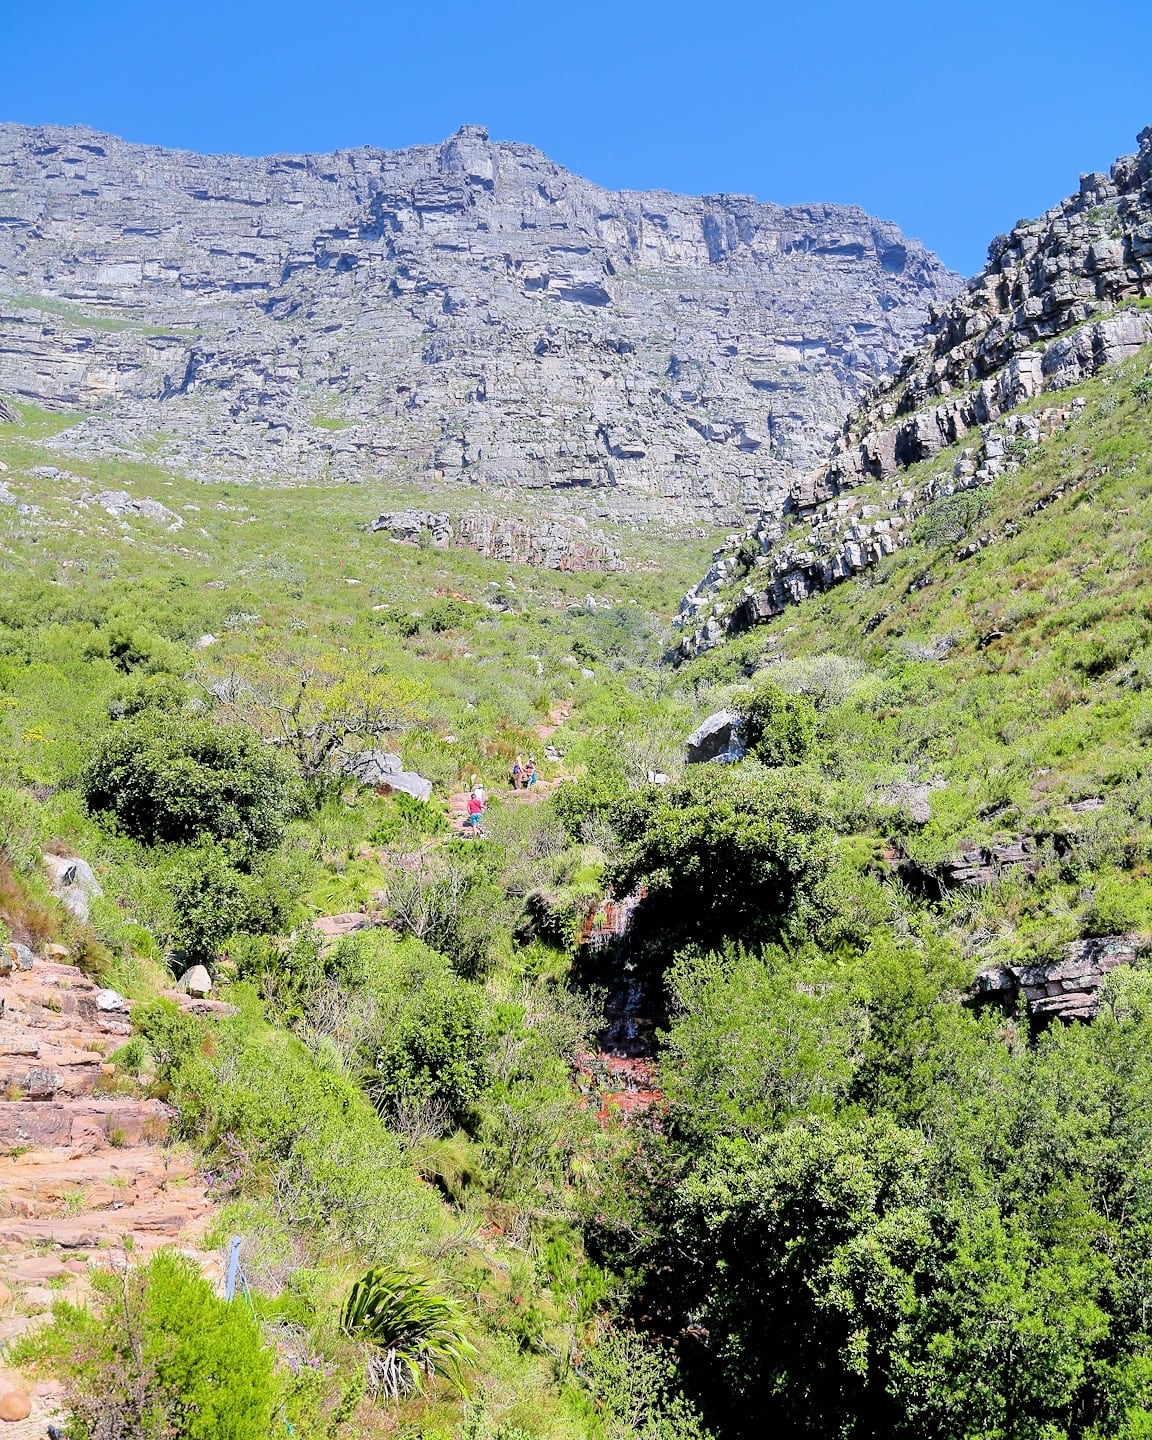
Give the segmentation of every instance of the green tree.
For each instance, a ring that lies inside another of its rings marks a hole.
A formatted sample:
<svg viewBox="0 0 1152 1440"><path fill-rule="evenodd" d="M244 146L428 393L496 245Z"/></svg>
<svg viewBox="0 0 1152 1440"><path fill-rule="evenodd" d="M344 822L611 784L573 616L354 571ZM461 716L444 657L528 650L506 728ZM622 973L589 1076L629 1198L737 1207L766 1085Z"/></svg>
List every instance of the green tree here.
<svg viewBox="0 0 1152 1440"><path fill-rule="evenodd" d="M233 842L243 855L274 847L299 801L299 787L290 769L253 731L241 726L146 712L113 726L95 747L81 779L85 798L91 812L113 818L127 834L145 843L190 843L205 839Z"/></svg>
<svg viewBox="0 0 1152 1440"><path fill-rule="evenodd" d="M618 897L643 889L647 896L637 915L637 936L654 942L667 953L688 942L710 949L727 939L763 944L798 937L827 914L832 895L833 838L827 822L824 796L816 782L798 772L772 771L748 764L727 768L695 766L678 785L646 788L623 799L612 812L620 850L606 872L606 880Z"/></svg>

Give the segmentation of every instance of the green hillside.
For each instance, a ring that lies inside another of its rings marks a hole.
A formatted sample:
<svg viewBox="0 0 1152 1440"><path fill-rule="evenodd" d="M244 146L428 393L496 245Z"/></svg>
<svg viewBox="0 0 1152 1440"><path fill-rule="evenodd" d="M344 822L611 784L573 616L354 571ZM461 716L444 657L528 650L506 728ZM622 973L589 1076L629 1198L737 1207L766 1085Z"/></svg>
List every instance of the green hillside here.
<svg viewBox="0 0 1152 1440"><path fill-rule="evenodd" d="M222 1361L216 1434L506 1440L879 1436L1030 1440L1152 1435L1152 990L1141 958L1152 935L1152 555L1152 351L1071 391L1032 402L1072 416L995 482L936 501L881 566L678 668L664 662L667 618L716 537L614 535L633 568L624 575L560 575L384 540L359 528L394 497L361 486L205 487L141 466L74 462L41 443L67 421L30 412L0 432L9 502L0 506L0 913L11 940L38 953L59 942L85 970L132 1001L133 1034L111 1058L108 1091L167 1099L215 1200L210 1246L240 1235L249 1289L246 1383ZM5 1362L69 1380L77 1435L95 1437L91 1396L134 1381L122 1314L98 1289L87 1310L67 1302L13 1345ZM1020 976L1114 944L1127 962L1091 978L1092 1023L1050 1022ZM359 787L326 763L332 749L394 748L435 787L428 805ZM638 1107L603 1031L625 995L657 1038ZM684 765L683 738L727 705L742 712L749 755L733 765ZM82 922L50 894L42 853L84 856L104 890ZM234 1014L194 1018L158 996L190 963L206 964ZM138 1273L145 1328L199 1283L163 1259ZM605 897L641 897L625 945L589 947ZM458 838L451 819L474 773L493 792L481 841ZM195 1391L158 1363L135 1378L161 1410ZM83 496L107 490L161 502L172 517L109 513ZM538 790L512 797L507 771L523 752L541 759ZM355 911L373 924L324 941L313 921ZM1005 976L997 1003L975 1003L979 971ZM913 488L956 460L945 452L899 481Z"/></svg>

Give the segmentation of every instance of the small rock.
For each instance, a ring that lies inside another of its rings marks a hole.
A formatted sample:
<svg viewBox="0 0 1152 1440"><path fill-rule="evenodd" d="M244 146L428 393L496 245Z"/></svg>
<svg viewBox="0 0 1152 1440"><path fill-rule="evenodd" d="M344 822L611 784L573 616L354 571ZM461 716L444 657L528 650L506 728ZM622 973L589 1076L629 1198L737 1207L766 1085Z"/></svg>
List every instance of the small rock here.
<svg viewBox="0 0 1152 1440"><path fill-rule="evenodd" d="M70 952L67 947L58 943L54 942L44 946L44 954L46 959L57 961L65 961L70 957Z"/></svg>
<svg viewBox="0 0 1152 1440"><path fill-rule="evenodd" d="M191 967L181 978L177 987L185 993L197 997L203 998L208 996L212 989L212 980L208 971L202 964Z"/></svg>
<svg viewBox="0 0 1152 1440"><path fill-rule="evenodd" d="M122 1011L128 1008L126 999L113 989L103 989L96 994L95 1002L98 1010L104 1012Z"/></svg>
<svg viewBox="0 0 1152 1440"><path fill-rule="evenodd" d="M199 637L194 643L194 649L203 651L216 643L217 637L212 634L206 634Z"/></svg>
<svg viewBox="0 0 1152 1440"><path fill-rule="evenodd" d="M35 962L35 956L29 947L17 942L13 942L6 946L14 967L24 970L31 970Z"/></svg>
<svg viewBox="0 0 1152 1440"><path fill-rule="evenodd" d="M7 1422L17 1422L28 1418L31 1412L31 1399L28 1392L20 1382L6 1376L0 1376L0 1420Z"/></svg>

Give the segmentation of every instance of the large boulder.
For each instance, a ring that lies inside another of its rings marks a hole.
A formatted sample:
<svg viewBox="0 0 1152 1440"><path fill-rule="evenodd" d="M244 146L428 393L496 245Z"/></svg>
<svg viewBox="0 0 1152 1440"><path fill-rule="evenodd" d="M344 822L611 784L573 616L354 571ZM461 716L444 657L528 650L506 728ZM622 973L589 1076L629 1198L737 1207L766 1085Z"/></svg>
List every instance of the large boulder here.
<svg viewBox="0 0 1152 1440"><path fill-rule="evenodd" d="M91 899L102 896L103 892L90 866L81 857L44 854L43 859L48 874L49 886L52 892L79 921L86 922L89 917Z"/></svg>
<svg viewBox="0 0 1152 1440"><path fill-rule="evenodd" d="M401 757L394 753L377 750L360 753L349 758L344 767L346 773L364 785L383 790L403 793L423 802L429 801L432 794L432 783L418 774L404 770Z"/></svg>
<svg viewBox="0 0 1152 1440"><path fill-rule="evenodd" d="M726 709L715 713L707 718L686 740L686 759L689 764L716 761L727 762L741 758L744 753L739 731L741 717L737 711Z"/></svg>

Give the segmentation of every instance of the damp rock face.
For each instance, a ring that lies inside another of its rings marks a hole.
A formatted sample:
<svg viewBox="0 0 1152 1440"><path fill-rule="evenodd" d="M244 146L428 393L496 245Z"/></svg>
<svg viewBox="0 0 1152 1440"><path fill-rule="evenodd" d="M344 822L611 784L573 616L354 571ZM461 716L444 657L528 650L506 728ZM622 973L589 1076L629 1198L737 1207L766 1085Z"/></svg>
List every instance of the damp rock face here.
<svg viewBox="0 0 1152 1440"><path fill-rule="evenodd" d="M82 128L0 125L0 396L92 412L57 444L76 453L133 455L150 436L161 460L202 477L383 478L557 490L570 504L588 496L619 519L778 510L798 477L819 462L851 409L923 335L931 305L942 306L962 283L918 242L854 206L762 204L747 196L608 191L564 170L539 151L468 125L440 145L261 158L206 156L126 143Z"/></svg>

